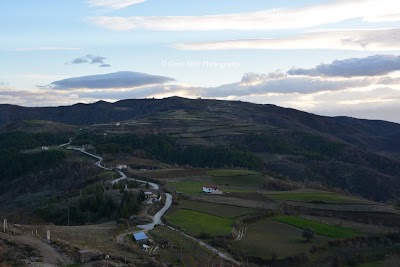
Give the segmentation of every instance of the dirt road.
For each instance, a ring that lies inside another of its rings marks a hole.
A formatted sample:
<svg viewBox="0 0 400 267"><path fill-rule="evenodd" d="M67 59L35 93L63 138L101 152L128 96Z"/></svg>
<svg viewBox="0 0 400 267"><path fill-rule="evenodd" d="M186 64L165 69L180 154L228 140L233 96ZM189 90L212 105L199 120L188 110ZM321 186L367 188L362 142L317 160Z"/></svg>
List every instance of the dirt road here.
<svg viewBox="0 0 400 267"><path fill-rule="evenodd" d="M43 258L43 263L39 266L49 267L65 266L69 261L51 246L42 240L35 237L24 235L17 235L15 236L1 232L0 237L19 244L25 244L30 246L38 250Z"/></svg>

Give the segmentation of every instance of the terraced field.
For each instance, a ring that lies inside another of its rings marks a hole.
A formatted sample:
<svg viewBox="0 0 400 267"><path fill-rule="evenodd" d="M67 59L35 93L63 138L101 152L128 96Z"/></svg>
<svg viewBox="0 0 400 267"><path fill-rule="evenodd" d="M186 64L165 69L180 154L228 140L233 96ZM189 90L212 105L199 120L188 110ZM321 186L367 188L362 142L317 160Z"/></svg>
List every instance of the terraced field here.
<svg viewBox="0 0 400 267"><path fill-rule="evenodd" d="M188 195L201 194L202 192L203 186L207 184L207 182L203 181L182 181L180 182L175 182L169 183L170 186L174 188L175 188L176 191L181 192Z"/></svg>
<svg viewBox="0 0 400 267"><path fill-rule="evenodd" d="M298 228L286 224L271 220L263 220L249 227L245 233L244 239L234 242L234 245L236 249L244 251L248 256L254 256L269 260L275 255L279 259L300 254L298 253L309 251L312 246L323 244L330 240L329 238L320 236L317 235L313 242L306 242L302 237L302 230Z"/></svg>
<svg viewBox="0 0 400 267"><path fill-rule="evenodd" d="M296 217L292 216L278 216L273 218L274 221L276 221L297 227L301 229L307 228L307 227L311 228L319 235L337 239L340 238L349 238L357 236L361 236L364 234L354 229L330 225L314 221Z"/></svg>
<svg viewBox="0 0 400 267"><path fill-rule="evenodd" d="M144 177L153 179L168 180L178 178L187 178L194 177L207 176L206 172L202 169L164 169L160 170L153 170L136 172L136 175L137 174Z"/></svg>
<svg viewBox="0 0 400 267"><path fill-rule="evenodd" d="M254 209L225 205L210 203L195 201L186 200L178 202L181 209L191 210L201 212L208 214L226 218L234 218L246 215L255 213L257 211Z"/></svg>
<svg viewBox="0 0 400 267"><path fill-rule="evenodd" d="M244 170L216 170L212 171L208 171L207 174L211 176L214 182L220 185L238 186L247 187L259 187L266 182L266 178L260 174L256 172Z"/></svg>
<svg viewBox="0 0 400 267"><path fill-rule="evenodd" d="M375 204L366 200L353 197L346 196L331 192L322 191L316 190L306 190L300 189L302 190L297 190L282 192L272 192L266 193L267 196L275 200L282 201L294 201L299 202L318 203L345 204Z"/></svg>
<svg viewBox="0 0 400 267"><path fill-rule="evenodd" d="M232 229L233 225L235 221L234 219L225 218L200 212L189 210L181 209L168 214L166 217L167 222L175 227L179 227L184 231L193 236L197 236L202 233L215 236L220 235L226 235L230 233Z"/></svg>

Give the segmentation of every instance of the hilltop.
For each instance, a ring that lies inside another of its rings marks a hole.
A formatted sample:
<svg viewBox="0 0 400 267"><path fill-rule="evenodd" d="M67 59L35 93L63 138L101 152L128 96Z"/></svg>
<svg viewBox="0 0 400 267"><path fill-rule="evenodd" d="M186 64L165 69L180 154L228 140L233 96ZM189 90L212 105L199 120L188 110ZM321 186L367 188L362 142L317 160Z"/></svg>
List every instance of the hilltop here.
<svg viewBox="0 0 400 267"><path fill-rule="evenodd" d="M2 131L32 131L35 125L42 129L48 128L49 131L64 133L79 127L89 134L107 133L109 138L98 142L109 142L115 136L127 134L168 136L176 147L186 148L195 147L223 147L253 154L261 161L257 169L281 179L305 182L318 182L322 187L336 188L371 199L381 201L394 200L400 197L400 125L391 122L363 120L346 117L326 117L272 105L262 105L236 101L207 100L173 97L165 99L144 99L124 100L113 103L102 101L91 104L78 104L70 106L32 108L8 105L0 105L0 124ZM159 161L168 160L158 155ZM91 142L95 143L97 139L91 136ZM181 164L191 164L182 160ZM39 123L39 119L48 121Z"/></svg>

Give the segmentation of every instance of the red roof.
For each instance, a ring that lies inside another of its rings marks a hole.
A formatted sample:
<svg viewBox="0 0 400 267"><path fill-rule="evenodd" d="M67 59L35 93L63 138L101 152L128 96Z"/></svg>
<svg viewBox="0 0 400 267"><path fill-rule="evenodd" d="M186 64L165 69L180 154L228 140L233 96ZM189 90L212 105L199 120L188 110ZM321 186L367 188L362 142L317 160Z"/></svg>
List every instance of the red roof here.
<svg viewBox="0 0 400 267"><path fill-rule="evenodd" d="M203 186L206 188L216 189L220 189L220 187L216 184L210 184Z"/></svg>

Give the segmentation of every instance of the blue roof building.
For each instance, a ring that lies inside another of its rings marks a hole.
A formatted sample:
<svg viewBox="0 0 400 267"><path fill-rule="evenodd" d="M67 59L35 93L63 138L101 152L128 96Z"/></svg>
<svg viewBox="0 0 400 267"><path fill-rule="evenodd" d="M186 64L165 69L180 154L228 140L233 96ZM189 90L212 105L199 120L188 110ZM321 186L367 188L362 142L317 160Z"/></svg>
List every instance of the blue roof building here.
<svg viewBox="0 0 400 267"><path fill-rule="evenodd" d="M143 232L137 232L139 233L134 233L133 236L136 242L140 244L146 243L148 240L148 239L147 235Z"/></svg>

